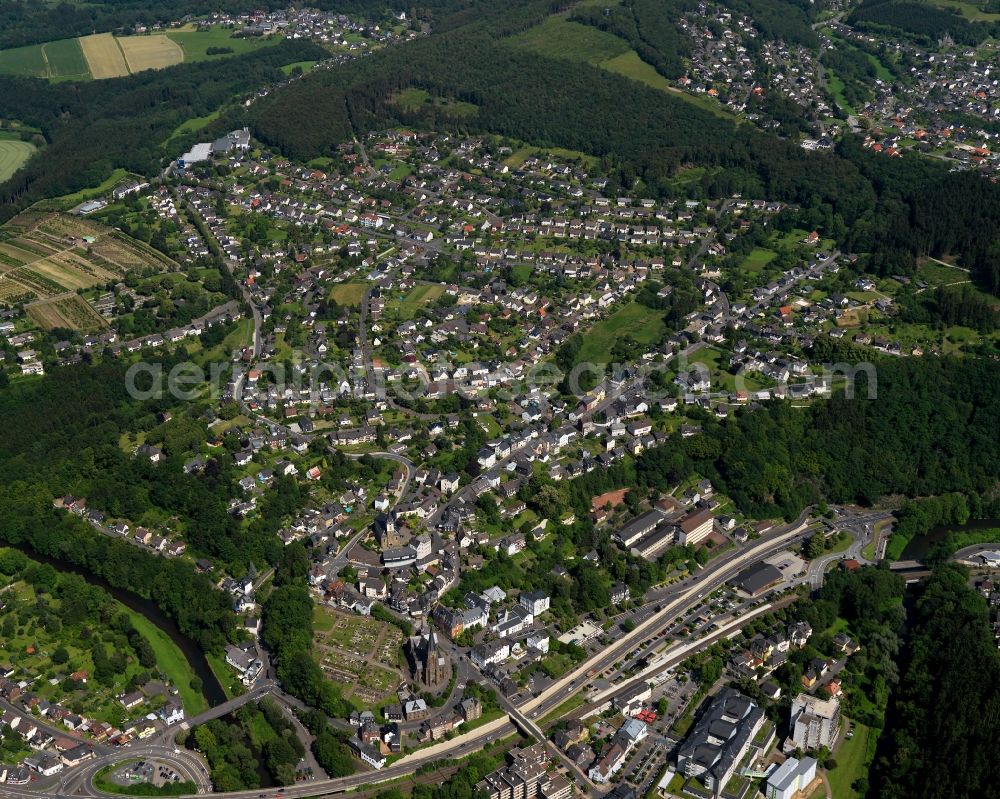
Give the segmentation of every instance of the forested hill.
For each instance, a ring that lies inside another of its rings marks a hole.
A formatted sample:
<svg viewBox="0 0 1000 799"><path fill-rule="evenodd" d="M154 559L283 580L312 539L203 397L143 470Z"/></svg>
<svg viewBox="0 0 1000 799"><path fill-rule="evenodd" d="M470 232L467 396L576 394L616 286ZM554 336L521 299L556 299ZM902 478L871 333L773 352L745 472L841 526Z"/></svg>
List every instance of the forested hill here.
<svg viewBox="0 0 1000 799"><path fill-rule="evenodd" d="M923 587L910 620L912 634L904 661L901 683L888 711L886 728L880 740L867 794L882 799L975 799L996 794L996 756L1000 748L1000 658L994 642L985 600L968 586L966 571L954 565L941 568Z"/></svg>
<svg viewBox="0 0 1000 799"><path fill-rule="evenodd" d="M600 156L612 172L609 190L667 196L677 192L677 170L690 166L708 167L696 188L702 196L742 195L783 200L805 207L819 230L844 250L871 255L861 266L883 274L912 274L918 255L955 256L985 290L1000 293L1000 187L972 174L949 174L946 164L913 157L890 161L871 154L849 139L834 153L806 152L795 143L719 117L670 93L578 61L561 60L509 45L509 38L555 13L582 14L586 11L563 0L513 0L500 4L476 0L434 0L421 5L414 13L435 16L434 34L295 81L248 108L232 112L203 133L208 136L246 122L257 136L295 159L324 155L355 135L400 124L426 129L502 134L536 144L566 147ZM281 65L321 57L326 52L307 42L286 42L256 53L212 63L190 64L116 80L52 85L36 79L0 77L0 117L19 119L41 128L50 144L0 188L0 221L40 198L63 194L100 183L115 166L155 175L178 150L163 147L171 132L186 119L211 113L237 96L282 80ZM646 0L635 0L612 32L634 43L664 75L677 70L683 45L670 25L661 24ZM807 8L793 0L730 0L730 6L752 14L761 30L804 42L811 36ZM471 116L451 117L448 103L426 103L407 109L392 100L399 91L412 87L476 106ZM350 0L360 10L391 7L394 1ZM668 6L681 8L690 0L669 0Z"/></svg>
<svg viewBox="0 0 1000 799"><path fill-rule="evenodd" d="M874 272L912 273L917 255L957 255L973 272L984 289L1000 292L1000 187L971 174L949 174L947 165L913 157L893 162L875 157L849 139L834 153L807 153L794 143L758 131L749 125L737 126L679 98L587 64L551 58L508 45L504 37L533 25L551 11L550 3L523 1L472 24L380 53L337 70L312 75L257 104L246 117L234 117L228 122L248 121L258 136L298 159L325 154L350 137L397 124L454 131L498 133L539 144L571 148L601 156L614 166L611 188L632 191L637 177L651 194L670 195L677 170L686 165L712 166L699 188L710 197L738 193L784 200L813 209L820 227L846 250L870 254ZM396 92L415 86L435 96L472 103L478 111L460 119L449 116L446 104L429 103L408 110L391 101Z"/></svg>

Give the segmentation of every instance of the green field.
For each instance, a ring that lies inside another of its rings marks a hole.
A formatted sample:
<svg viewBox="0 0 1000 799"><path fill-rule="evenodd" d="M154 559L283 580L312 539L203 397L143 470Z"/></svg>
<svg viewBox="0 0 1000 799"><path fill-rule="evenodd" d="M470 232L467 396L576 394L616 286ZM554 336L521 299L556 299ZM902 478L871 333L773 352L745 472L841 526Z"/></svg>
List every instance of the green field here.
<svg viewBox="0 0 1000 799"><path fill-rule="evenodd" d="M183 48L185 62L190 62L221 58L251 52L278 44L282 40L280 36L248 38L233 38L231 29L215 27L205 31L189 30L168 31L166 35ZM232 53L208 55L207 50L214 47L232 49Z"/></svg>
<svg viewBox="0 0 1000 799"><path fill-rule="evenodd" d="M661 339L665 331L662 311L651 309L636 302L631 302L620 309L611 316L595 325L589 332L584 334L584 342L578 354L577 362L608 363L611 359L611 350L616 340L628 335L641 344L654 344Z"/></svg>
<svg viewBox="0 0 1000 799"><path fill-rule="evenodd" d="M435 284L429 284L415 286L398 305L400 318L404 319L408 319L412 318L420 307L431 302L443 294L444 290L443 286Z"/></svg>
<svg viewBox="0 0 1000 799"><path fill-rule="evenodd" d="M81 190L72 194L64 195L56 199L61 207L68 209L76 205L89 199L103 195L112 190L116 185L127 177L129 173L124 168L115 168L107 179L97 186L90 188Z"/></svg>
<svg viewBox="0 0 1000 799"><path fill-rule="evenodd" d="M201 117L195 117L187 120L177 127L170 136L170 139L190 133L194 133L206 127L213 122L220 116L221 110L217 110L209 114Z"/></svg>
<svg viewBox="0 0 1000 799"><path fill-rule="evenodd" d="M317 61L308 60L304 61L294 62L282 66L281 69L285 75L290 75L297 67L301 69L303 73L308 73L315 65Z"/></svg>
<svg viewBox="0 0 1000 799"><path fill-rule="evenodd" d="M756 273L761 271L772 260L776 257L776 253L772 250L761 248L756 248L743 260L742 267L743 270Z"/></svg>
<svg viewBox="0 0 1000 799"><path fill-rule="evenodd" d="M47 68L41 45L33 45L0 51L0 73L36 77L43 77L47 75Z"/></svg>
<svg viewBox="0 0 1000 799"><path fill-rule="evenodd" d="M426 104L431 104L443 110L452 117L467 118L475 115L478 111L478 105L445 97L433 96L428 92L419 88L410 87L399 92L392 97L392 102L403 109L412 112L416 111Z"/></svg>
<svg viewBox="0 0 1000 799"><path fill-rule="evenodd" d="M541 23L509 39L511 44L550 57L585 62L600 66L605 62L630 51L628 43L614 35L580 23L572 22L561 16L550 16Z"/></svg>
<svg viewBox="0 0 1000 799"><path fill-rule="evenodd" d="M133 625L150 643L155 653L157 666L178 690L185 711L188 716L198 715L208 709L207 701L201 692L192 688L191 683L194 673L188 660L166 633L140 614L128 609L127 612Z"/></svg>
<svg viewBox="0 0 1000 799"><path fill-rule="evenodd" d="M36 149L31 143L15 139L0 138L0 182L7 180L22 166L27 162Z"/></svg>
<svg viewBox="0 0 1000 799"><path fill-rule="evenodd" d="M340 305L349 306L359 306L369 286L367 283L349 282L335 285L330 291L329 298Z"/></svg>
<svg viewBox="0 0 1000 799"><path fill-rule="evenodd" d="M828 778L834 799L853 799L859 794L851 787L853 782L867 773L869 741L872 732L867 726L854 722L854 737L850 740L843 740L841 747L833 754L837 763L837 768L828 771Z"/></svg>
<svg viewBox="0 0 1000 799"><path fill-rule="evenodd" d="M91 77L90 69L85 59L78 39L66 39L48 43L42 46L44 57L47 63L49 76L54 79L76 79L85 80Z"/></svg>
<svg viewBox="0 0 1000 799"><path fill-rule="evenodd" d="M831 94L837 106L847 113L853 115L856 113L855 109L848 103L844 94L845 86L844 82L833 71L828 68L827 73L828 86Z"/></svg>
<svg viewBox="0 0 1000 799"><path fill-rule="evenodd" d="M513 45L550 57L585 62L675 96L725 118L733 120L738 119L709 97L690 94L673 86L623 40L615 35L584 24L570 21L563 16L555 15L547 18L541 23L511 38L509 42Z"/></svg>
<svg viewBox="0 0 1000 799"><path fill-rule="evenodd" d="M32 45L0 51L0 73L60 80L76 79L88 81L91 77L90 69L85 59L78 39L64 39L36 45Z"/></svg>

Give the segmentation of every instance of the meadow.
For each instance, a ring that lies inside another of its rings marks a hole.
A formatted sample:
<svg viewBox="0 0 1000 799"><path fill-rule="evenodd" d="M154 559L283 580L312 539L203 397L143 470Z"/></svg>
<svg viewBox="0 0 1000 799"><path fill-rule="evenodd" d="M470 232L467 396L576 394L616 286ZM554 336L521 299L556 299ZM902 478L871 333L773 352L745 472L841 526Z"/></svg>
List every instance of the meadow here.
<svg viewBox="0 0 1000 799"><path fill-rule="evenodd" d="M5 138L0 133L0 182L5 181L27 162L36 149L33 144L13 138L9 139Z"/></svg>
<svg viewBox="0 0 1000 799"><path fill-rule="evenodd" d="M628 335L641 344L653 344L659 341L666 330L662 311L651 309L636 302L630 302L609 317L596 324L588 333L584 334L584 342L577 356L577 362L607 363L611 361L611 350L616 341Z"/></svg>
<svg viewBox="0 0 1000 799"><path fill-rule="evenodd" d="M365 293L369 287L368 283L349 282L336 284L331 290L328 297L340 305L347 306L359 306Z"/></svg>
<svg viewBox="0 0 1000 799"><path fill-rule="evenodd" d="M509 39L510 44L546 56L565 60L585 62L670 94L727 119L736 120L736 116L727 111L717 102L705 96L694 95L676 88L651 65L643 60L624 40L612 34L584 24L572 21L561 15L552 15L537 25Z"/></svg>
<svg viewBox="0 0 1000 799"><path fill-rule="evenodd" d="M90 79L91 73L78 39L64 39L36 45L32 45L0 51L0 73L46 78L53 80L83 80Z"/></svg>
<svg viewBox="0 0 1000 799"><path fill-rule="evenodd" d="M283 38L279 36L265 37L233 37L232 30L222 27L214 27L207 30L197 30L193 28L187 28L166 32L166 36L181 48L183 61L192 62L221 58L234 54L241 54L251 52L278 44ZM208 53L209 48L228 48L232 53Z"/></svg>

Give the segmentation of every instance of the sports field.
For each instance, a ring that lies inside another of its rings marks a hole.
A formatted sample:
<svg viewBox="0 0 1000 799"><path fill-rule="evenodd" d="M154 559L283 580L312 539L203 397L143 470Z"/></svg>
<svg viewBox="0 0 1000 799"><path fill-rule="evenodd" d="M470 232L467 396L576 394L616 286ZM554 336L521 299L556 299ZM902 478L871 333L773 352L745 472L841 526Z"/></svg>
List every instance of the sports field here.
<svg viewBox="0 0 1000 799"><path fill-rule="evenodd" d="M147 69L160 69L184 62L184 51L178 44L168 37L163 35L153 35L151 36L134 36L118 38L118 42L124 54L129 70L133 73Z"/></svg>
<svg viewBox="0 0 1000 799"><path fill-rule="evenodd" d="M123 52L118 42L111 33L101 33L80 38L80 43L91 73L95 79L111 78L129 75L129 69Z"/></svg>
<svg viewBox="0 0 1000 799"><path fill-rule="evenodd" d="M0 138L0 182L7 180L31 157L36 148L30 143L15 139L8 139Z"/></svg>

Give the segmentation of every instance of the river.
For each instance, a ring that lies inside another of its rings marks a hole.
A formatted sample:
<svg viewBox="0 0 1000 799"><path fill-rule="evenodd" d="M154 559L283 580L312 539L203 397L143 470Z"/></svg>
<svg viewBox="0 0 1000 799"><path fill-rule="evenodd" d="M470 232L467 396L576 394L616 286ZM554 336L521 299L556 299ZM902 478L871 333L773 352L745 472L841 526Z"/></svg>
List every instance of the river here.
<svg viewBox="0 0 1000 799"><path fill-rule="evenodd" d="M908 542L900 557L901 560L922 560L935 545L945 540L949 532L958 532L975 530L1000 528L1000 520L988 520L979 519L970 521L963 525L945 525L934 528L927 533L915 537Z"/></svg>
<svg viewBox="0 0 1000 799"><path fill-rule="evenodd" d="M82 568L59 559L39 554L26 546L15 547L33 560L48 564L61 571L74 573L82 577L88 582L104 589L118 601L133 611L142 615L168 635L189 662L195 675L202 681L202 692L211 707L225 702L227 697L201 649L188 637L181 632L173 620L164 614L156 604L149 600L110 585L106 580Z"/></svg>

